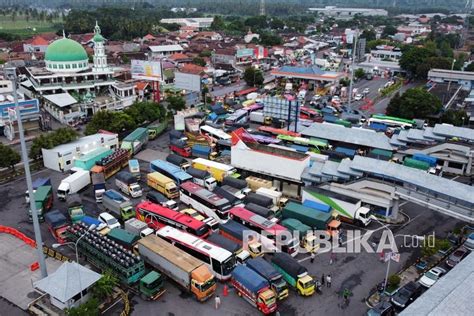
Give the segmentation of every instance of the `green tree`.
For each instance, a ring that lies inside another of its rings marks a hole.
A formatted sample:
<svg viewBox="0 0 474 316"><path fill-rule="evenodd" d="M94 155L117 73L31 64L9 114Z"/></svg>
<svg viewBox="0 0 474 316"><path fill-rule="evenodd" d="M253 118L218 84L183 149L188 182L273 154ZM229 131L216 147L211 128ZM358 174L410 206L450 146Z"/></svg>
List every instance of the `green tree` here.
<svg viewBox="0 0 474 316"><path fill-rule="evenodd" d="M350 83L350 79L348 78L341 78L339 82L340 85L344 87L348 87Z"/></svg>
<svg viewBox="0 0 474 316"><path fill-rule="evenodd" d="M452 60L448 58L444 57L428 57L424 62L419 64L416 69L416 77L419 78L426 78L429 70L434 68L443 69L450 69L452 64Z"/></svg>
<svg viewBox="0 0 474 316"><path fill-rule="evenodd" d="M211 57L212 55L212 51L208 50L204 50L199 53L199 57Z"/></svg>
<svg viewBox="0 0 474 316"><path fill-rule="evenodd" d="M359 68L354 71L354 76L359 79L360 78L364 77L365 73L365 71L361 68Z"/></svg>
<svg viewBox="0 0 474 316"><path fill-rule="evenodd" d="M376 39L376 33L372 30L367 29L363 31L360 37L363 38L365 38L367 42L370 41L371 41Z"/></svg>
<svg viewBox="0 0 474 316"><path fill-rule="evenodd" d="M210 30L219 31L223 31L225 28L225 23L222 17L220 16L214 16L214 19L210 27L212 29Z"/></svg>
<svg viewBox="0 0 474 316"><path fill-rule="evenodd" d="M390 102L387 108L387 115L410 119L425 119L440 112L442 104L440 99L425 90L421 88L408 89L402 96L395 95Z"/></svg>
<svg viewBox="0 0 474 316"><path fill-rule="evenodd" d="M137 126L147 123L149 123L161 118L165 115L165 111L163 107L159 104L155 102L151 102L145 101L147 102L137 102L132 105L123 111L132 118Z"/></svg>
<svg viewBox="0 0 474 316"><path fill-rule="evenodd" d="M398 287L399 283L400 285L401 280L400 276L396 274L392 274L394 275L390 275L388 280L388 284L392 286L393 287Z"/></svg>
<svg viewBox="0 0 474 316"><path fill-rule="evenodd" d="M6 145L0 143L0 168L9 168L14 169L15 164L19 163L21 161L21 157L19 153L10 147Z"/></svg>
<svg viewBox="0 0 474 316"><path fill-rule="evenodd" d="M92 291L95 297L101 301L108 298L114 293L114 289L118 284L118 280L116 276L110 271L106 271L102 276L94 285L92 289Z"/></svg>
<svg viewBox="0 0 474 316"><path fill-rule="evenodd" d="M275 34L268 32L263 32L259 34L260 36L260 44L264 45L265 46L273 46L280 45L283 43L283 39L279 36Z"/></svg>
<svg viewBox="0 0 474 316"><path fill-rule="evenodd" d="M29 153L29 158L37 160L37 159L41 158L42 154L42 148L49 149L59 145L73 141L77 138L77 132L70 128L60 128L48 134L43 134L38 137L34 139L31 145Z"/></svg>
<svg viewBox="0 0 474 316"><path fill-rule="evenodd" d="M195 64L203 67L206 66L206 62L203 58L199 57L194 57L196 58L193 58L192 62Z"/></svg>
<svg viewBox="0 0 474 316"><path fill-rule="evenodd" d="M168 108L176 112L176 111L180 111L186 108L186 103L184 99L180 96L169 96L166 100L168 104Z"/></svg>
<svg viewBox="0 0 474 316"><path fill-rule="evenodd" d="M91 298L86 301L86 302L82 304L77 307L70 308L65 310L66 315L71 316L98 316L99 314L99 301L95 298Z"/></svg>
<svg viewBox="0 0 474 316"><path fill-rule="evenodd" d="M90 135L96 133L101 129L107 130L114 133L120 133L125 131L134 129L137 126L134 120L131 116L124 112L113 112L105 110L106 111L100 111L96 113L86 127L85 132L86 135Z"/></svg>
<svg viewBox="0 0 474 316"><path fill-rule="evenodd" d="M463 110L449 109L443 113L441 117L441 119L442 123L446 123L451 124L457 126L462 126L466 123L469 118L468 114Z"/></svg>
<svg viewBox="0 0 474 316"><path fill-rule="evenodd" d="M397 32L397 30L395 26L388 24L390 25L385 26L385 27L382 33L381 37L384 38L388 38L388 37L396 34Z"/></svg>
<svg viewBox="0 0 474 316"><path fill-rule="evenodd" d="M244 74L244 78L243 78L247 85L250 86L262 85L264 81L264 77L262 72L260 70L256 69L253 67L248 67L247 69L246 67Z"/></svg>
<svg viewBox="0 0 474 316"><path fill-rule="evenodd" d="M410 74L416 77L417 75L417 69L419 65L424 63L428 57L434 57L431 52L427 49L423 47L410 46L402 49L402 55L399 61L399 64L402 69L406 71Z"/></svg>

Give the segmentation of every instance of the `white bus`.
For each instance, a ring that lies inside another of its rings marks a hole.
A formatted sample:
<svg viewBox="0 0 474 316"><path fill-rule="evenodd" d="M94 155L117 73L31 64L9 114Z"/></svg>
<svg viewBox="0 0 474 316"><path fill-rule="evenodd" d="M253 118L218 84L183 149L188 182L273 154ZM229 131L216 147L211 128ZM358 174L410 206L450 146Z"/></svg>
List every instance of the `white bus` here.
<svg viewBox="0 0 474 316"><path fill-rule="evenodd" d="M200 127L200 132L201 134L206 136L211 137L217 140L231 140L232 137L230 135L219 129L217 129L207 125L204 125Z"/></svg>
<svg viewBox="0 0 474 316"><path fill-rule="evenodd" d="M210 243L205 240L185 232L169 226L165 226L156 232L156 235L160 237L189 254L205 263L214 273L219 280L226 280L230 278L233 269L235 265L235 259L232 253L222 248Z"/></svg>
<svg viewBox="0 0 474 316"><path fill-rule="evenodd" d="M240 109L238 110L226 117L225 121L225 125L231 126L236 124L240 124L247 123L249 119L249 111L246 110L248 109Z"/></svg>
<svg viewBox="0 0 474 316"><path fill-rule="evenodd" d="M228 213L231 207L231 203L226 199L215 194L198 185L193 182L188 181L180 185L180 201L185 204L193 208L205 216L213 218L220 222L228 220Z"/></svg>

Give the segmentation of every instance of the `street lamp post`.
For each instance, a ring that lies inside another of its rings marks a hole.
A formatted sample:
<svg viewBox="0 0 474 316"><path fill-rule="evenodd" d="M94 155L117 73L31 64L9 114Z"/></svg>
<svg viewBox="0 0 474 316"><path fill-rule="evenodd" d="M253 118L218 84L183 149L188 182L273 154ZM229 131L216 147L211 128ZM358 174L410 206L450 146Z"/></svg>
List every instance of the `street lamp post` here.
<svg viewBox="0 0 474 316"><path fill-rule="evenodd" d="M353 82L354 75L355 61L357 47L358 31L357 29L355 32L355 33L352 52L351 72L351 76L349 90L348 107L351 111L352 96Z"/></svg>
<svg viewBox="0 0 474 316"><path fill-rule="evenodd" d="M79 241L85 236L87 232L85 232L74 242L69 242L61 244L57 243L56 243L51 246L55 249L62 246L69 245L74 245L75 251L76 260L76 264L79 265L78 245ZM80 288L81 300L82 302L83 296L82 286L81 284L80 275L79 278L79 284ZM95 224L91 224L93 225L89 226L88 231L90 231L96 228L96 226ZM79 270L78 268L78 273L80 273Z"/></svg>
<svg viewBox="0 0 474 316"><path fill-rule="evenodd" d="M22 161L24 165L25 175L29 197L30 207L32 214L33 227L35 236L37 253L42 279L48 276L42 247L43 245L39 223L38 214L36 207L33 190L31 175L24 134L22 123L20 110L18 102L17 87L17 79L16 68L12 67L13 68L5 68L5 76L11 81L14 99L17 121L20 140Z"/></svg>
<svg viewBox="0 0 474 316"><path fill-rule="evenodd" d="M456 61L457 60L453 59L451 67L451 71L453 71L454 65ZM451 83L451 79L448 83L447 90L448 94L449 92Z"/></svg>

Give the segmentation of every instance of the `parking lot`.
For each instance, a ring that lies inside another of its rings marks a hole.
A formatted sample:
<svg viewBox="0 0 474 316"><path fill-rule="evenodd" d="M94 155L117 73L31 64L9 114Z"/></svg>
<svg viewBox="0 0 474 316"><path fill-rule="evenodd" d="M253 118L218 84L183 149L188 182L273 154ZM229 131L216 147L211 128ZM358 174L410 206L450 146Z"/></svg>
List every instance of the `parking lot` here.
<svg viewBox="0 0 474 316"><path fill-rule="evenodd" d="M298 297L294 291L290 292L290 297L278 305L282 315L306 315L323 314L361 315L368 309L365 300L371 290L385 278L386 268L386 263L381 263L377 253L371 253L362 249L361 253L336 254L336 261L330 265L330 254L321 252L317 254L314 263L310 262L308 255L301 254L296 257L308 270L310 275L320 278L322 274L332 275L332 288L323 288L321 293L308 298ZM182 315L186 313L214 313L214 305L212 300L204 303L198 303L186 293L182 293L175 285L168 282L166 286L167 292L157 303L143 302L140 298L132 298L133 310L138 314L156 315L159 309L161 315ZM462 223L435 212L413 204L408 203L403 205L402 209L409 219L405 224L389 226L395 235L426 235L434 232L437 236L444 237L457 226ZM29 236L34 237L32 224L28 222L24 194L26 186L24 179L18 179L10 183L0 186L0 193L3 197L4 205L0 210L0 217L3 225L15 227ZM223 285L220 284L217 293L221 296L222 304L219 314L226 315L255 315L255 309L242 299L237 296L230 288L229 296L223 297ZM420 248L399 247L401 258L400 263L392 262L390 272L392 274L415 261L420 256ZM92 216L97 216L102 210L96 203L90 186L85 191L81 193L86 213ZM43 177L51 177L53 188L57 188L60 182L66 175L45 169L34 174L32 178ZM361 232L375 231L368 242L377 244L383 230L378 222L373 222ZM165 134L148 144L148 148L160 151L167 151L168 136ZM341 309L342 299L340 293L347 288L353 293L350 299L350 309ZM45 224L40 224L43 238L45 245L51 245L54 241ZM66 214L66 204L55 199L52 209L59 209ZM342 227L346 237L348 231L356 228L344 223ZM107 188L116 188L113 177L107 180ZM141 162L142 175L148 170L148 163ZM400 247L403 239L396 238L397 243ZM142 181L142 186L147 190L146 184ZM134 199L134 203L138 203L141 199ZM63 250L68 253L67 249Z"/></svg>

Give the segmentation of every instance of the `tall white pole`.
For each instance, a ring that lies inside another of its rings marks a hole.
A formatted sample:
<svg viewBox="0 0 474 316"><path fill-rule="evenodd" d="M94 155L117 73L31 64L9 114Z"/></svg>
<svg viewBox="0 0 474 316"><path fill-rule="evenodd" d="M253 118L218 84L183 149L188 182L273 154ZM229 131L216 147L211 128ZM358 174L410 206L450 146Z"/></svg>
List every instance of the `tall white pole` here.
<svg viewBox="0 0 474 316"><path fill-rule="evenodd" d="M355 64L355 60L357 47L358 31L357 29L355 32L352 53L351 73L351 74L349 90L348 107L351 110L352 95L353 85L354 72Z"/></svg>
<svg viewBox="0 0 474 316"><path fill-rule="evenodd" d="M23 129L19 105L18 103L17 86L17 81L16 68L7 68L5 71L12 84L18 127L21 147L21 153L24 166L26 180L30 203L30 207L32 214L32 218L36 244L39 266L40 264L41 276L44 278L48 276L43 251L43 245L39 222L37 209L36 209L29 163Z"/></svg>
<svg viewBox="0 0 474 316"><path fill-rule="evenodd" d="M387 268L386 273L384 284L384 291L386 290L388 281L389 273L390 269L391 255L392 254L390 251L389 255L390 254L389 256Z"/></svg>

